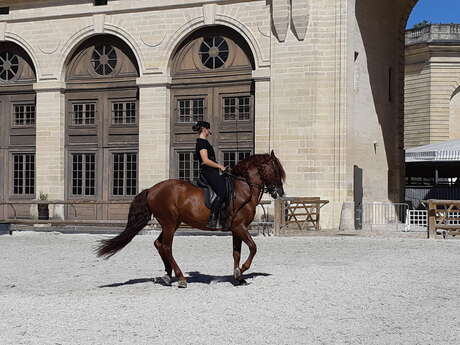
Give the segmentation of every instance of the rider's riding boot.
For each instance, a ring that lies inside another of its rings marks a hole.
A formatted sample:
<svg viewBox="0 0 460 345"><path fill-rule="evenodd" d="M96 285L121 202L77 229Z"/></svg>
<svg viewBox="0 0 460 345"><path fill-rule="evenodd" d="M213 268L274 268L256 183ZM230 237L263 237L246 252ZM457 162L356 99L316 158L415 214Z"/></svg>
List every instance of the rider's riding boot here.
<svg viewBox="0 0 460 345"><path fill-rule="evenodd" d="M208 226L209 228L213 228L215 229L220 228L220 224L218 224L219 217L221 212L222 200L218 197L216 197L211 206L211 214L209 219Z"/></svg>

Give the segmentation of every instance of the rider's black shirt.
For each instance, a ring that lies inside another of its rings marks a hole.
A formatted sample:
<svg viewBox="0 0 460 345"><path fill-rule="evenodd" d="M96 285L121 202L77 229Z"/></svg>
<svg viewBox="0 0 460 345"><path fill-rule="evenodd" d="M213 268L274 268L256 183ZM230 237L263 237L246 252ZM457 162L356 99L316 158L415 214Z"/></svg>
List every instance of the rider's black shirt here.
<svg viewBox="0 0 460 345"><path fill-rule="evenodd" d="M196 147L196 152L195 150L196 157L199 161L201 166L203 162L201 157L200 152L202 149L206 149L208 154L208 158L212 161L216 162L216 159L214 150L211 144L205 139L197 138Z"/></svg>

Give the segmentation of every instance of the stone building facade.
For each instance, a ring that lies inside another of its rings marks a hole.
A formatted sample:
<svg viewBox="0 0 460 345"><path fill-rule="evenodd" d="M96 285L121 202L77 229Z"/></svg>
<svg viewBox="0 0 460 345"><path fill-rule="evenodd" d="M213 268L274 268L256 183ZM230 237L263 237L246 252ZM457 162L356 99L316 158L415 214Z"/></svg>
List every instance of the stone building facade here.
<svg viewBox="0 0 460 345"><path fill-rule="evenodd" d="M408 30L406 34L406 71L405 76L406 80L405 97L405 147L409 148L449 140L460 139L460 24L433 24L420 28Z"/></svg>
<svg viewBox="0 0 460 345"><path fill-rule="evenodd" d="M354 165L362 169L364 201L400 201L403 187L403 111L404 27L415 1L327 0L115 0L103 1L81 0L17 0L0 2L0 78L1 121L2 125L0 199L36 198L39 192L47 193L50 199L87 198L93 200L115 200L129 198L138 191L170 177L193 178L191 121L200 118L209 119L218 130L215 138L220 160L230 164L251 153L276 152L287 170L286 192L291 196L319 196L332 202L323 209L323 228L337 227L341 217L349 217L342 205L353 200ZM100 209L96 217L117 217L117 210ZM20 67L6 53L22 61Z"/></svg>

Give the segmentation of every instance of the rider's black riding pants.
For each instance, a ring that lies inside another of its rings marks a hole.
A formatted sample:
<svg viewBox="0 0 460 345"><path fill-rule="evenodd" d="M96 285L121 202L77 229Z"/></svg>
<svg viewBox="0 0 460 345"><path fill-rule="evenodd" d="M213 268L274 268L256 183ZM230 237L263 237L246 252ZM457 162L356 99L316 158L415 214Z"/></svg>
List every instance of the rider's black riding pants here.
<svg viewBox="0 0 460 345"><path fill-rule="evenodd" d="M204 166L201 167L201 172L204 176L213 189L222 201L225 200L225 182L224 177L220 175L218 169Z"/></svg>

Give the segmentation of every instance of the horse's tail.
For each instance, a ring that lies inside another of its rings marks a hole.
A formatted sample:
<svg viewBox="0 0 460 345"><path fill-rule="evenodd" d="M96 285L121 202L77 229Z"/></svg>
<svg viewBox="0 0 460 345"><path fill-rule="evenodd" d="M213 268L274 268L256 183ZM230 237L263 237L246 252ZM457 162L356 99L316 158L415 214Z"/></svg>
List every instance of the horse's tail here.
<svg viewBox="0 0 460 345"><path fill-rule="evenodd" d="M136 235L139 232L145 227L151 218L152 213L149 208L147 201L148 190L147 189L136 195L130 206L127 224L124 231L115 237L105 240L101 240L98 248L97 249L97 256L101 257L102 256L109 258L127 245Z"/></svg>

